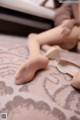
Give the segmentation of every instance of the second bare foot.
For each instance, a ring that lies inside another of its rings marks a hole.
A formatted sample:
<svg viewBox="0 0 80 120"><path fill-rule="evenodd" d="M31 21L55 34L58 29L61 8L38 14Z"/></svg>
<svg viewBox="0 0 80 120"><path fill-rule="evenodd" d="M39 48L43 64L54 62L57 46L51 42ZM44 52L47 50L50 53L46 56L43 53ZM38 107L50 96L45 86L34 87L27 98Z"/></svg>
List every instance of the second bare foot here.
<svg viewBox="0 0 80 120"><path fill-rule="evenodd" d="M73 77L72 82L73 83L71 83L73 87L78 88L76 89L80 89L80 71Z"/></svg>
<svg viewBox="0 0 80 120"><path fill-rule="evenodd" d="M38 56L40 57L30 59L25 62L20 69L16 75L16 84L22 84L28 82L32 80L37 70L43 69L47 67L48 63L48 58L44 56Z"/></svg>

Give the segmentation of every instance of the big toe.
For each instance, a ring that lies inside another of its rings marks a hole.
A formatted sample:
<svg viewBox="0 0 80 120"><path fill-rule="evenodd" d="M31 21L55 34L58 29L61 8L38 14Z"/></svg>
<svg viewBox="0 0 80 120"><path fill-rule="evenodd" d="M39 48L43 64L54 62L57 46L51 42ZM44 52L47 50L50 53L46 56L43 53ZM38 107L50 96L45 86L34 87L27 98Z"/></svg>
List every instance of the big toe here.
<svg viewBox="0 0 80 120"><path fill-rule="evenodd" d="M17 78L15 82L17 85L24 84L31 81L34 75L27 76L29 75L25 74L27 75L22 74L20 78L19 76L18 80Z"/></svg>
<svg viewBox="0 0 80 120"><path fill-rule="evenodd" d="M24 68L23 70L22 68L16 76L16 81L15 82L17 85L26 83L32 80L32 79L34 75L33 73L35 72L33 72L29 71L31 72L28 71Z"/></svg>
<svg viewBox="0 0 80 120"><path fill-rule="evenodd" d="M18 81L23 81L21 80L25 78L22 77L25 75L23 75L25 71L25 68L24 67L20 68L20 70L16 73L15 77L16 81L16 84L20 82Z"/></svg>
<svg viewBox="0 0 80 120"><path fill-rule="evenodd" d="M26 80L21 78L19 79L18 79L14 82L18 85L24 84Z"/></svg>

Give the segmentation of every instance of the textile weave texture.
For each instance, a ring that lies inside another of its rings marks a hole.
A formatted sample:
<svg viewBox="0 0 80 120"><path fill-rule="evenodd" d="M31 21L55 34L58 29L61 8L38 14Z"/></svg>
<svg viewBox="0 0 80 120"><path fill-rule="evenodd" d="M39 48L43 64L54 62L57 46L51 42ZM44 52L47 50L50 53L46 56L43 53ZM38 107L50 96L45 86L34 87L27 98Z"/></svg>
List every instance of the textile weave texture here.
<svg viewBox="0 0 80 120"><path fill-rule="evenodd" d="M75 89L71 86L71 80L72 80L71 76L62 73L58 71L58 70L53 64L53 60L50 60L47 70L42 70L38 71L31 82L21 85L16 85L15 82L15 74L21 64L23 64L29 57L29 51L27 45L27 38L21 37L4 35L0 35L0 113L7 113L7 120L53 120L80 120L80 91Z"/></svg>

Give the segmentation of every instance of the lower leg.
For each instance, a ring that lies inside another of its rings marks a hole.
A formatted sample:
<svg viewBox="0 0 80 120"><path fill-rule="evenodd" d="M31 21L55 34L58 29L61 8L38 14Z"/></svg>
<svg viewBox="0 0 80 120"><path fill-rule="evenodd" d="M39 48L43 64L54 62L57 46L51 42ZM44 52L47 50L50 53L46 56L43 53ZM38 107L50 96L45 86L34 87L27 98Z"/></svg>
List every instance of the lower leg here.
<svg viewBox="0 0 80 120"><path fill-rule="evenodd" d="M20 69L16 76L16 84L21 84L29 81L33 79L31 78L33 78L36 71L40 69L45 68L48 64L48 58L44 56L41 55L40 50L40 46L46 44L50 44L54 45L58 44L59 46L59 44L64 42L64 39L62 35L61 34L62 30L61 26L57 27L55 29L51 29L51 30L41 33L37 35L29 36L28 41L28 45L30 52L30 59L25 62L24 64ZM68 39L72 37L70 36L69 36Z"/></svg>
<svg viewBox="0 0 80 120"><path fill-rule="evenodd" d="M60 34L57 38L57 40L54 34L53 41L51 42L54 42L50 45L51 44L43 44L41 48L45 51L47 51L53 47L55 45L56 46L58 46L64 49L68 49L68 50L73 48L77 43L79 38L79 34L80 28L75 26L72 30L72 31L69 36L65 37L66 38L62 37L62 40ZM54 45L55 42L56 41L59 43L55 44ZM59 37L59 38L58 39L58 37ZM50 40L49 41L50 43ZM58 42L58 41L59 41L60 42Z"/></svg>
<svg viewBox="0 0 80 120"><path fill-rule="evenodd" d="M42 47L43 49L44 47L42 46L46 45L51 45L52 46L57 45L64 49L67 49L68 50L74 47L76 44L79 37L79 27L75 26L72 30L70 34L68 36L64 36L62 33L63 29L62 26L57 26L59 27L56 27L52 29L39 34L36 36L36 39L39 40ZM44 49L51 48L48 46Z"/></svg>
<svg viewBox="0 0 80 120"><path fill-rule="evenodd" d="M48 45L49 41L49 38L51 41L51 39L53 40L52 36L53 36L52 34L53 32L55 36L56 29L55 31L54 29L54 33L53 30L48 30L50 31L47 31L37 35L36 34L34 35L35 34L29 35L28 40L28 45L30 53L30 57L29 60L26 61L22 66L16 75L16 84L21 84L26 82L32 80L32 78L33 78L36 71L42 68L45 68L48 64L48 58L44 56L43 57L40 53L40 45L46 44L47 43ZM46 33L48 35L48 39L46 35ZM59 34L60 32L61 28L60 30L59 28ZM42 64L43 62L44 64L44 65ZM56 35L55 37L57 38ZM49 34L50 32L50 36ZM41 64L40 62L41 60Z"/></svg>
<svg viewBox="0 0 80 120"><path fill-rule="evenodd" d="M16 84L21 84L29 81L32 80L37 70L44 69L47 67L48 63L48 58L44 56L41 55L40 50L40 44L33 35L30 35L28 38L28 44L30 55L29 59L27 60L26 61L21 67L20 69L16 75Z"/></svg>

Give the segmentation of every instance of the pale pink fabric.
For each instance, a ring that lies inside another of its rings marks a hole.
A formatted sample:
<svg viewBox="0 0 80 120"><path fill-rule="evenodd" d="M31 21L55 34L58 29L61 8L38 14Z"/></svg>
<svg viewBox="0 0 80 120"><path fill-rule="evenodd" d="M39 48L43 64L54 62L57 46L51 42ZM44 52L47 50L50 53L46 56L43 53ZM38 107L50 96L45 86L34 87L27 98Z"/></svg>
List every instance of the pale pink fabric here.
<svg viewBox="0 0 80 120"><path fill-rule="evenodd" d="M33 81L30 82L23 85L15 85L15 79L14 77L17 70L22 63L29 57L29 53L28 49L26 45L26 38L12 36L0 35L0 113L7 113L7 120L53 120L80 120L80 91L75 90L71 85L71 79L72 79L69 75L60 73L57 68L55 68L53 64L53 60L49 62L49 65L47 70L38 71L33 80Z"/></svg>

